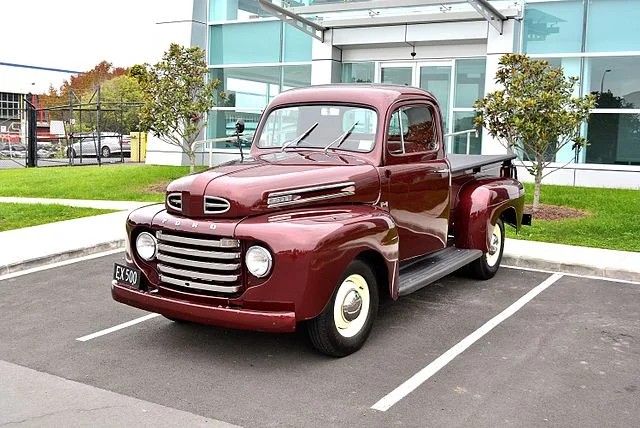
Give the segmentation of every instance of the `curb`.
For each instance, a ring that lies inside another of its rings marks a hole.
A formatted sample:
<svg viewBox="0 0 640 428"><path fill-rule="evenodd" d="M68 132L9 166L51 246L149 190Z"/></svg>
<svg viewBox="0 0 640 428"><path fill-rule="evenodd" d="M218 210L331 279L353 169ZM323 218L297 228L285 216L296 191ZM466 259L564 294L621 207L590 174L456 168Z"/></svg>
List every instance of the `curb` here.
<svg viewBox="0 0 640 428"><path fill-rule="evenodd" d="M63 252L29 260L23 261L8 265L0 266L0 276L18 272L50 264L64 261L97 253L125 247L126 243L125 239L121 239L103 243L89 247Z"/></svg>
<svg viewBox="0 0 640 428"><path fill-rule="evenodd" d="M597 278L635 282L640 283L640 273L622 269L594 266L586 264L574 263L560 263L533 257L514 256L504 253L501 264L508 265L514 267L552 271L562 273L582 275Z"/></svg>

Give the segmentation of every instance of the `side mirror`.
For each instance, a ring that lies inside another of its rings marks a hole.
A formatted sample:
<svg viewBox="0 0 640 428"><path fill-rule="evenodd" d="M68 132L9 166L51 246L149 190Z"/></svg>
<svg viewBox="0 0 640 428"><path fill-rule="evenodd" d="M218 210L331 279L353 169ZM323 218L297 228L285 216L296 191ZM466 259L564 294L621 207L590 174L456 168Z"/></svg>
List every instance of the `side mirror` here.
<svg viewBox="0 0 640 428"><path fill-rule="evenodd" d="M243 133L245 129L244 119L238 119L235 125L236 133L239 134Z"/></svg>

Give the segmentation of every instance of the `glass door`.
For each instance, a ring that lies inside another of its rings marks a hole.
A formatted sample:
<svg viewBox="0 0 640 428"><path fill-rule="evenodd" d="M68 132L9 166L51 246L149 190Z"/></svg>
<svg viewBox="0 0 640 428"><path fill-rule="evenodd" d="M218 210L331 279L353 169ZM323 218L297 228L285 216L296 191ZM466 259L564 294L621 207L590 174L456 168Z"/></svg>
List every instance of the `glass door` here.
<svg viewBox="0 0 640 428"><path fill-rule="evenodd" d="M380 73L380 82L384 84L394 84L410 86L414 86L414 64L410 63L382 63Z"/></svg>
<svg viewBox="0 0 640 428"><path fill-rule="evenodd" d="M452 64L449 62L432 63L417 63L417 76L416 86L417 86L432 93L438 101L442 111L445 132L450 132L450 123L449 119L452 94Z"/></svg>

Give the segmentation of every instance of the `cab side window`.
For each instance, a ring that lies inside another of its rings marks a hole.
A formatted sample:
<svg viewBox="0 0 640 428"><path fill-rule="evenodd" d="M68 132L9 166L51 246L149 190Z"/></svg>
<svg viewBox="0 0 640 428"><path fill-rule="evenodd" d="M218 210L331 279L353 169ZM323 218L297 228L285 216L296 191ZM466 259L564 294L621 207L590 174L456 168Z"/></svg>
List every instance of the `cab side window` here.
<svg viewBox="0 0 640 428"><path fill-rule="evenodd" d="M392 114L387 137L388 147L389 152L393 154L416 153L435 151L438 147L436 136L435 115L430 107L423 105L418 105L414 106L401 107Z"/></svg>

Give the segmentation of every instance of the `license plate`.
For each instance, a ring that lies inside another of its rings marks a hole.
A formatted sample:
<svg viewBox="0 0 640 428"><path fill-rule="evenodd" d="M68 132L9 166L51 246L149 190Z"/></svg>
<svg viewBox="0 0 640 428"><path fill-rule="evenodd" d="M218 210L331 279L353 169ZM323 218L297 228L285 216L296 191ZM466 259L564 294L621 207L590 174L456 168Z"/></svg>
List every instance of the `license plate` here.
<svg viewBox="0 0 640 428"><path fill-rule="evenodd" d="M140 287L141 271L137 269L115 263L114 266L113 279L119 283L123 284L139 289Z"/></svg>

